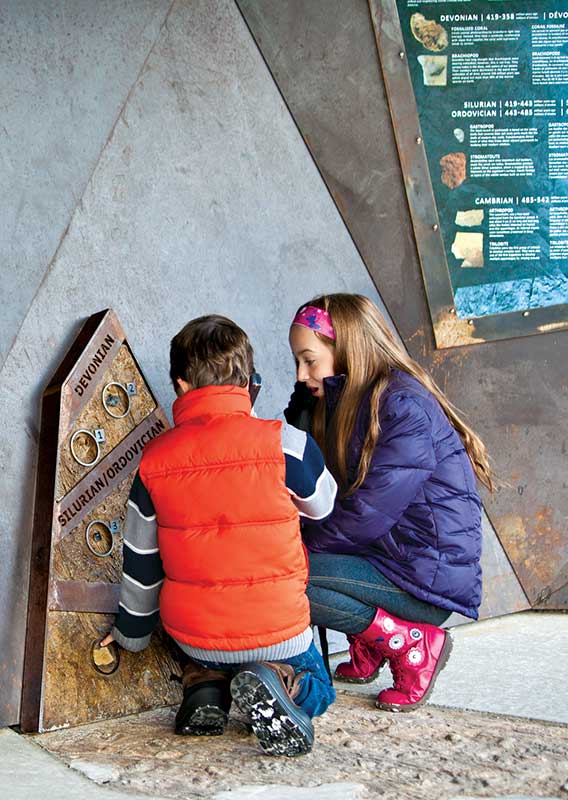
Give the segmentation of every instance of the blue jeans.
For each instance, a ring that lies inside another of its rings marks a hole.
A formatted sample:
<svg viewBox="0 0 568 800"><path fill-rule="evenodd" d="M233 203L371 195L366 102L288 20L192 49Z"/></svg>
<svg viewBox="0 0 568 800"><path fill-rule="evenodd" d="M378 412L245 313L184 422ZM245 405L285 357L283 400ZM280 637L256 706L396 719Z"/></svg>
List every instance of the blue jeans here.
<svg viewBox="0 0 568 800"><path fill-rule="evenodd" d="M299 683L299 692L294 701L308 716L313 717L323 714L330 704L334 702L336 695L320 654L312 641L307 651L287 659L282 659L280 663L288 664L292 666L296 675L303 673ZM204 667L229 673L231 679L244 665L238 664L226 664L214 661L206 661L192 658L192 660Z"/></svg>
<svg viewBox="0 0 568 800"><path fill-rule="evenodd" d="M422 601L398 587L385 577L380 571L364 558L351 555L313 553L309 554L310 574L307 592L310 603L312 624L343 632L350 635L360 633L372 623L378 607L403 620L440 625L450 616L450 612L437 606Z"/></svg>

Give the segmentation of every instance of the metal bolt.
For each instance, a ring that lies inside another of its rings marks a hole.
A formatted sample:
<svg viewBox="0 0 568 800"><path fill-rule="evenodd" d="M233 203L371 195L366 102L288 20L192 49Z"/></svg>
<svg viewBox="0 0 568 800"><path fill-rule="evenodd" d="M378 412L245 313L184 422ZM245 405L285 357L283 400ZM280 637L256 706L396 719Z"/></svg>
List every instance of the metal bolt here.
<svg viewBox="0 0 568 800"><path fill-rule="evenodd" d="M474 321L473 319L469 319L468 321L468 325L472 326L474 325Z"/></svg>
<svg viewBox="0 0 568 800"><path fill-rule="evenodd" d="M522 312L523 317L528 317L530 315L530 311L526 310Z"/></svg>
<svg viewBox="0 0 568 800"><path fill-rule="evenodd" d="M417 144L421 144L422 142L422 137L418 136L417 138L416 136L416 142Z"/></svg>
<svg viewBox="0 0 568 800"><path fill-rule="evenodd" d="M404 51L400 51L399 54L399 58L404 61L405 55Z"/></svg>
<svg viewBox="0 0 568 800"><path fill-rule="evenodd" d="M436 223L432 225L432 229L434 232L438 231L439 227L437 223Z"/></svg>

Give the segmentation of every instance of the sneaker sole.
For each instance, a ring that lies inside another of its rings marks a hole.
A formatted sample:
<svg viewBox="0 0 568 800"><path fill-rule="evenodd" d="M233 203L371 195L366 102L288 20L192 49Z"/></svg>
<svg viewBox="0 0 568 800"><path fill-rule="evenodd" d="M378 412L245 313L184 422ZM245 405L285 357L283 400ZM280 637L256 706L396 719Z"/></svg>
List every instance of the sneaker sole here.
<svg viewBox="0 0 568 800"><path fill-rule="evenodd" d="M434 672L428 688L421 700L411 704L392 704L376 701L376 707L382 710L393 712L399 712L406 713L412 711L426 703L434 687L437 677L446 665L453 647L453 641L450 633L446 632L445 640Z"/></svg>
<svg viewBox="0 0 568 800"><path fill-rule="evenodd" d="M244 671L240 671L231 682L231 691L234 701L242 712L250 715L252 728L264 752L269 755L292 757L310 752L312 745L310 738L300 725L293 721L284 707L255 673Z"/></svg>
<svg viewBox="0 0 568 800"><path fill-rule="evenodd" d="M386 665L386 660L383 660L377 668L369 677L365 678L347 677L342 675L336 671L333 676L333 680L346 683L359 684L367 684L372 682L377 679L377 678L383 670Z"/></svg>
<svg viewBox="0 0 568 800"><path fill-rule="evenodd" d="M205 705L197 708L191 715L188 721L180 727L176 727L175 734L180 735L207 736L212 736L223 735L227 720L227 714L220 707L212 705Z"/></svg>

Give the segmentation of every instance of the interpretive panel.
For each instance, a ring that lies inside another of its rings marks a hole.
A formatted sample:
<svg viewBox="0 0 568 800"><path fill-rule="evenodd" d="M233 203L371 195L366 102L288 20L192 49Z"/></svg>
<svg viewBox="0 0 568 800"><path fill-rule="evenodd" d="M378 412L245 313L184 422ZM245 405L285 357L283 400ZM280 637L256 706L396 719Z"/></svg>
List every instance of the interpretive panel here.
<svg viewBox="0 0 568 800"><path fill-rule="evenodd" d="M474 318L568 304L568 6L566 1L522 0L439 2L435 0L397 0L399 17L439 218L457 317Z"/></svg>
<svg viewBox="0 0 568 800"><path fill-rule="evenodd" d="M100 647L100 640L110 629L118 604L122 567L122 537L128 493L145 444L167 429L167 423L131 352L124 333L112 311L104 311L89 318L43 395L37 478L21 721L23 731L43 731L102 719L178 702L181 688L169 678L180 671L164 633L158 633L145 651L133 655L115 646Z"/></svg>

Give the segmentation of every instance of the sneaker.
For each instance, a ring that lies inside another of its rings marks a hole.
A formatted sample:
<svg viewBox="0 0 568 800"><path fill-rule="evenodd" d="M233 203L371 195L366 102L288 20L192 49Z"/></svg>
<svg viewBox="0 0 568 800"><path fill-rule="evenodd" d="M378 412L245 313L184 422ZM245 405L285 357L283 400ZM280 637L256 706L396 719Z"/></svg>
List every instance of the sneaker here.
<svg viewBox="0 0 568 800"><path fill-rule="evenodd" d="M242 712L250 716L253 732L257 737L264 752L269 755L294 756L310 752L313 744L314 736L312 721L304 711L293 702L279 674L271 667L265 664L254 664L244 667L233 679L230 686L232 696L236 704ZM278 668L292 668L282 663Z"/></svg>
<svg viewBox="0 0 568 800"><path fill-rule="evenodd" d="M195 736L210 735L222 735L224 732L231 703L229 681L213 680L199 683L188 688L184 689L183 699L175 719L175 733L179 735L191 735Z"/></svg>

